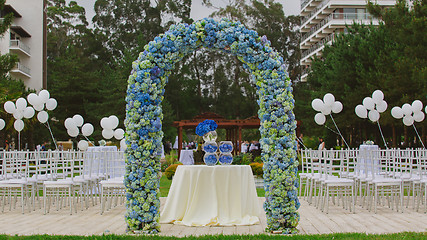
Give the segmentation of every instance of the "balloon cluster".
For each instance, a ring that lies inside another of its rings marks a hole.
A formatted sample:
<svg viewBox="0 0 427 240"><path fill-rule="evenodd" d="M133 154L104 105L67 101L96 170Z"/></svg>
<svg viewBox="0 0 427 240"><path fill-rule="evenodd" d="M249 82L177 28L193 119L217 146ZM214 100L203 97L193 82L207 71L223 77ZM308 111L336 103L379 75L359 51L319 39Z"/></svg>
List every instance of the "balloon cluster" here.
<svg viewBox="0 0 427 240"><path fill-rule="evenodd" d="M397 106L392 108L391 113L391 114L395 119L399 119L403 118L403 122L405 126L410 126L414 124L414 120L416 122L421 122L425 119L425 115L422 111L423 107L423 103L419 100L415 100L412 104L412 105L407 103L403 104L401 108ZM427 106L425 110L427 114Z"/></svg>
<svg viewBox="0 0 427 240"><path fill-rule="evenodd" d="M40 94L31 93L27 96L27 100L24 98L18 98L15 103L11 101L5 102L4 106L5 112L12 114L15 119L14 126L15 130L19 132L23 130L24 126L23 118L30 119L35 115L35 111L40 111L37 115L37 119L42 123L46 123L49 117L48 113L44 109L46 104L46 110L54 110L57 106L57 102L54 98L50 98L50 94L47 90L43 90L38 93ZM0 130L2 129L2 125L0 122ZM33 106L28 106L28 103Z"/></svg>
<svg viewBox="0 0 427 240"><path fill-rule="evenodd" d="M357 105L355 108L355 112L358 117L363 118L369 118L372 122L376 122L378 121L380 117L380 113L381 113L385 112L388 106L386 101L384 101L384 95L382 91L380 90L375 90L372 95L372 97L367 97L362 101L362 105Z"/></svg>
<svg viewBox="0 0 427 240"><path fill-rule="evenodd" d="M65 126L67 130L68 135L71 137L76 137L79 135L80 131L79 127L81 127L81 132L83 136L87 137L91 135L93 133L94 129L93 125L89 123L84 124L84 120L82 116L78 114L76 114L71 118L67 118L64 123ZM82 151L84 151L88 149L89 145L88 141L84 140L80 140L78 143L78 148Z"/></svg>
<svg viewBox="0 0 427 240"><path fill-rule="evenodd" d="M315 122L319 125L323 125L324 124L326 120L326 116L332 113L339 113L342 111L343 107L342 103L338 101L335 101L335 98L333 94L329 93L328 93L324 95L323 100L317 98L313 100L311 104L313 109L320 112L316 114L314 118Z"/></svg>
<svg viewBox="0 0 427 240"><path fill-rule="evenodd" d="M126 147L125 141L124 138L124 133L125 133L123 129L117 127L119 123L119 119L114 115L110 115L112 116L102 118L100 122L101 127L103 128L102 132L102 136L106 139L110 139L113 137L117 139L117 140L121 140L120 143L121 149L125 149Z"/></svg>

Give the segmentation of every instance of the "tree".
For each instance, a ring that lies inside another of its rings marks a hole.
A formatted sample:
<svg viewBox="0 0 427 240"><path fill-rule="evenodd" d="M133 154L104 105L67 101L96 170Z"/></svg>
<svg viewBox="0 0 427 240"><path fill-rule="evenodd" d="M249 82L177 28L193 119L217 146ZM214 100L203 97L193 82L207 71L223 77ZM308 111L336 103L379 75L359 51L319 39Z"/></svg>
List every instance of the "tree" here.
<svg viewBox="0 0 427 240"><path fill-rule="evenodd" d="M343 102L344 111L338 115L336 119L345 130L347 136L352 135L351 140L357 136L359 142L375 136L377 143L381 143L377 126L370 123L366 120L358 119L354 113L355 106L361 103L364 98L371 95L374 90L381 89L384 93L389 106L388 111L382 114L380 120L386 137L393 136L394 147L398 141L395 126L402 126L402 122L394 120L390 115L390 109L394 106L400 106L406 102L412 103L414 99L426 100L425 92L427 83L426 72L426 46L427 24L425 20L427 13L424 1L415 1L412 9L407 7L405 1L398 1L394 8L383 9L371 3L367 6L373 14L383 20L379 26L368 26L353 24L347 28L348 33L338 35L331 46L325 46L322 57L313 59L312 70L309 76L308 81L309 88L313 91L312 98L319 97L330 91L338 99ZM311 104L307 100L306 105ZM358 143L354 142L353 146Z"/></svg>
<svg viewBox="0 0 427 240"><path fill-rule="evenodd" d="M0 101L1 107L7 101L13 101L24 95L26 90L24 85L22 81L13 79L9 76L9 72L14 68L19 59L17 55L8 53L0 55ZM10 138L15 132L13 128L14 119L11 115L4 112L3 108L1 108L0 117L6 121L6 126L1 135L1 143L2 147L6 139L11 140ZM8 13L2 17L2 21L0 23L0 36L3 36L10 27L14 18L13 13ZM0 11L3 11L6 0L0 0Z"/></svg>

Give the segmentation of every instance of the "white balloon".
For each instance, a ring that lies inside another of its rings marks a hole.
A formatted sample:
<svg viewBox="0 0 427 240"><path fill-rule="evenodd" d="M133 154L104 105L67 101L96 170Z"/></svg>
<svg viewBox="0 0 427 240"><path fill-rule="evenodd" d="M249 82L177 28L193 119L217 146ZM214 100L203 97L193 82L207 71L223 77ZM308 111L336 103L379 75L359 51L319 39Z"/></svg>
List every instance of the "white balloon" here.
<svg viewBox="0 0 427 240"><path fill-rule="evenodd" d="M32 105L36 105L37 100L38 96L38 95L34 93L30 93L27 97L28 103L30 103Z"/></svg>
<svg viewBox="0 0 427 240"><path fill-rule="evenodd" d="M82 134L85 136L89 136L93 133L94 129L93 125L89 123L87 123L83 125L81 131L82 129Z"/></svg>
<svg viewBox="0 0 427 240"><path fill-rule="evenodd" d="M77 128L77 125L73 119L74 118L67 118L64 123L64 124L67 130L68 129L72 129Z"/></svg>
<svg viewBox="0 0 427 240"><path fill-rule="evenodd" d="M103 129L108 129L112 130L112 128L113 130L112 125L109 118L105 117L101 119L100 124Z"/></svg>
<svg viewBox="0 0 427 240"><path fill-rule="evenodd" d="M327 115L331 114L332 108L332 106L327 105L323 105L325 106L322 108L321 113L326 116Z"/></svg>
<svg viewBox="0 0 427 240"><path fill-rule="evenodd" d="M319 125L323 125L325 123L326 119L325 115L324 115L321 113L317 113L314 118L315 122Z"/></svg>
<svg viewBox="0 0 427 240"><path fill-rule="evenodd" d="M27 106L27 100L26 102L25 98L18 98L16 102L16 109L20 110L24 110Z"/></svg>
<svg viewBox="0 0 427 240"><path fill-rule="evenodd" d="M425 116L425 114L421 111L417 111L419 112L415 112L413 116L414 120L414 121L418 122L422 122L424 120Z"/></svg>
<svg viewBox="0 0 427 240"><path fill-rule="evenodd" d="M384 97L384 95L382 91L380 90L375 90L372 95L372 98L375 104L378 104L383 101Z"/></svg>
<svg viewBox="0 0 427 240"><path fill-rule="evenodd" d="M323 100L324 104L328 106L332 106L335 101L335 98L333 94L329 93L328 93L324 95Z"/></svg>
<svg viewBox="0 0 427 240"><path fill-rule="evenodd" d="M332 112L335 113L340 113L342 111L343 107L342 103L338 101L335 101L332 107Z"/></svg>
<svg viewBox="0 0 427 240"><path fill-rule="evenodd" d="M79 130L76 126L75 128L71 128L67 129L67 132L70 137L77 137L79 133Z"/></svg>
<svg viewBox="0 0 427 240"><path fill-rule="evenodd" d="M77 127L81 127L83 125L84 121L83 117L81 115L77 114L75 115L74 115L72 119L73 119L77 126Z"/></svg>
<svg viewBox="0 0 427 240"><path fill-rule="evenodd" d="M427 105L425 108L425 112L427 113Z"/></svg>
<svg viewBox="0 0 427 240"><path fill-rule="evenodd" d="M412 106L409 104L405 103L402 107L403 113L405 116L408 116L412 114L413 113Z"/></svg>
<svg viewBox="0 0 427 240"><path fill-rule="evenodd" d="M33 117L35 113L35 109L34 111L33 107L26 107L23 114L24 118L27 118L28 119Z"/></svg>
<svg viewBox="0 0 427 240"><path fill-rule="evenodd" d="M120 142L120 148L121 150L125 150L127 147L127 145L125 139L122 139Z"/></svg>
<svg viewBox="0 0 427 240"><path fill-rule="evenodd" d="M375 104L372 98L370 97L366 97L362 102L363 106L368 110L373 110L375 108Z"/></svg>
<svg viewBox="0 0 427 240"><path fill-rule="evenodd" d="M119 128L115 130L114 133L114 137L118 140L119 140L123 139L124 135L124 130L120 128Z"/></svg>
<svg viewBox="0 0 427 240"><path fill-rule="evenodd" d="M14 126L15 130L19 132L23 130L24 126L24 122L20 119L18 119L14 122Z"/></svg>
<svg viewBox="0 0 427 240"><path fill-rule="evenodd" d="M87 141L85 140L81 140L78 142L78 146L79 150L84 151L86 151L88 149L89 145Z"/></svg>
<svg viewBox="0 0 427 240"><path fill-rule="evenodd" d="M35 104L37 105L33 105L33 106L36 111L42 111L44 108L44 104Z"/></svg>
<svg viewBox="0 0 427 240"><path fill-rule="evenodd" d="M52 98L51 98L46 102L46 106L47 110L53 110L57 107L57 103L56 99Z"/></svg>
<svg viewBox="0 0 427 240"><path fill-rule="evenodd" d="M363 105L357 105L355 108L355 112L358 117L363 118L367 118L368 115L367 110Z"/></svg>
<svg viewBox="0 0 427 240"><path fill-rule="evenodd" d="M41 97L37 95L34 99L35 103L34 102L33 106L38 105L44 105L44 103L42 97Z"/></svg>
<svg viewBox="0 0 427 240"><path fill-rule="evenodd" d="M404 125L409 126L411 126L414 122L414 118L410 115L408 115L404 117L403 120Z"/></svg>
<svg viewBox="0 0 427 240"><path fill-rule="evenodd" d="M22 119L24 117L24 113L23 110L17 110L13 113L13 117L16 119Z"/></svg>
<svg viewBox="0 0 427 240"><path fill-rule="evenodd" d="M13 102L9 101L8 101L4 103L4 108L7 113L13 114L16 110L15 104Z"/></svg>
<svg viewBox="0 0 427 240"><path fill-rule="evenodd" d="M380 113L382 113L386 111L388 106L388 105L386 101L382 101L376 105L376 110Z"/></svg>
<svg viewBox="0 0 427 240"><path fill-rule="evenodd" d="M373 122L377 122L379 120L380 116L379 112L375 110L371 110L368 115L369 119Z"/></svg>
<svg viewBox="0 0 427 240"><path fill-rule="evenodd" d="M323 101L321 99L317 98L313 100L311 104L313 109L316 111L319 111L319 113L322 109L324 105Z"/></svg>
<svg viewBox="0 0 427 240"><path fill-rule="evenodd" d="M415 100L415 102L414 100L411 106L412 106L412 109L414 113L417 112L422 111L423 107L423 103L419 100Z"/></svg>
<svg viewBox="0 0 427 240"><path fill-rule="evenodd" d="M37 114L37 119L42 123L46 123L48 120L49 115L48 114L46 111L42 111Z"/></svg>
<svg viewBox="0 0 427 240"><path fill-rule="evenodd" d="M111 129L103 129L102 132L102 136L106 139L111 139L114 135L114 131Z"/></svg>
<svg viewBox="0 0 427 240"><path fill-rule="evenodd" d="M404 118L403 117L403 111L400 107L396 106L397 107L393 107L391 111L391 115L396 119Z"/></svg>
<svg viewBox="0 0 427 240"><path fill-rule="evenodd" d="M41 103L46 103L50 97L50 95L48 91L47 90L43 90L39 92L38 96L40 97Z"/></svg>
<svg viewBox="0 0 427 240"><path fill-rule="evenodd" d="M112 129L118 128L117 127L119 123L119 120L115 115L111 115L109 118L110 124L111 122L111 128L112 126L111 130Z"/></svg>
<svg viewBox="0 0 427 240"><path fill-rule="evenodd" d="M5 121L2 119L0 119L0 130L2 130L5 126Z"/></svg>

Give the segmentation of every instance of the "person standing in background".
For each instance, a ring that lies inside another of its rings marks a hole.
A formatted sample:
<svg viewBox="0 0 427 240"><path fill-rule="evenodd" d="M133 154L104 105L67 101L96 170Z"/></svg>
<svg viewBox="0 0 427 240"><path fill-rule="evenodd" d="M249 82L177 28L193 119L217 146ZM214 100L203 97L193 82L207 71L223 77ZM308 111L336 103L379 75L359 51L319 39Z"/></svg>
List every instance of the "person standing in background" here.
<svg viewBox="0 0 427 240"><path fill-rule="evenodd" d="M319 137L319 145L318 150L324 150L325 148L325 143L322 137Z"/></svg>

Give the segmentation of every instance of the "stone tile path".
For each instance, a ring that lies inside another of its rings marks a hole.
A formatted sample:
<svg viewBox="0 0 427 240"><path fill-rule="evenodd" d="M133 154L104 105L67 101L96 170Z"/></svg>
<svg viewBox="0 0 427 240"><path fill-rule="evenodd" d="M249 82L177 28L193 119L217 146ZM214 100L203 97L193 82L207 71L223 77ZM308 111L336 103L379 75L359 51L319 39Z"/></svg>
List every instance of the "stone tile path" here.
<svg viewBox="0 0 427 240"><path fill-rule="evenodd" d="M0 233L12 235L52 234L59 235L99 235L104 233L125 234L125 228L124 215L125 209L123 205L115 207L100 216L100 204L86 210L77 212L77 214L69 215L69 210L65 209L59 211L53 210L48 215L43 215L43 209L38 209L30 213L22 214L19 207L9 212L6 208L4 213L0 213ZM409 208L405 209L404 213L400 213L384 207L379 208L377 214L367 211L357 206L357 214L350 213L338 206L331 206L328 215L310 205L306 201L301 200L302 204L300 210L301 220L298 227L301 234L316 234L346 232L377 233L391 233L408 231L427 232L427 214L420 212L416 212ZM188 227L179 225L167 224L161 224L161 235L182 237L190 235L235 234L258 234L263 233L266 225L266 218L264 213L260 216L261 224L250 226L216 227ZM265 198L259 198L261 205ZM161 199L162 205L165 201L165 197Z"/></svg>

